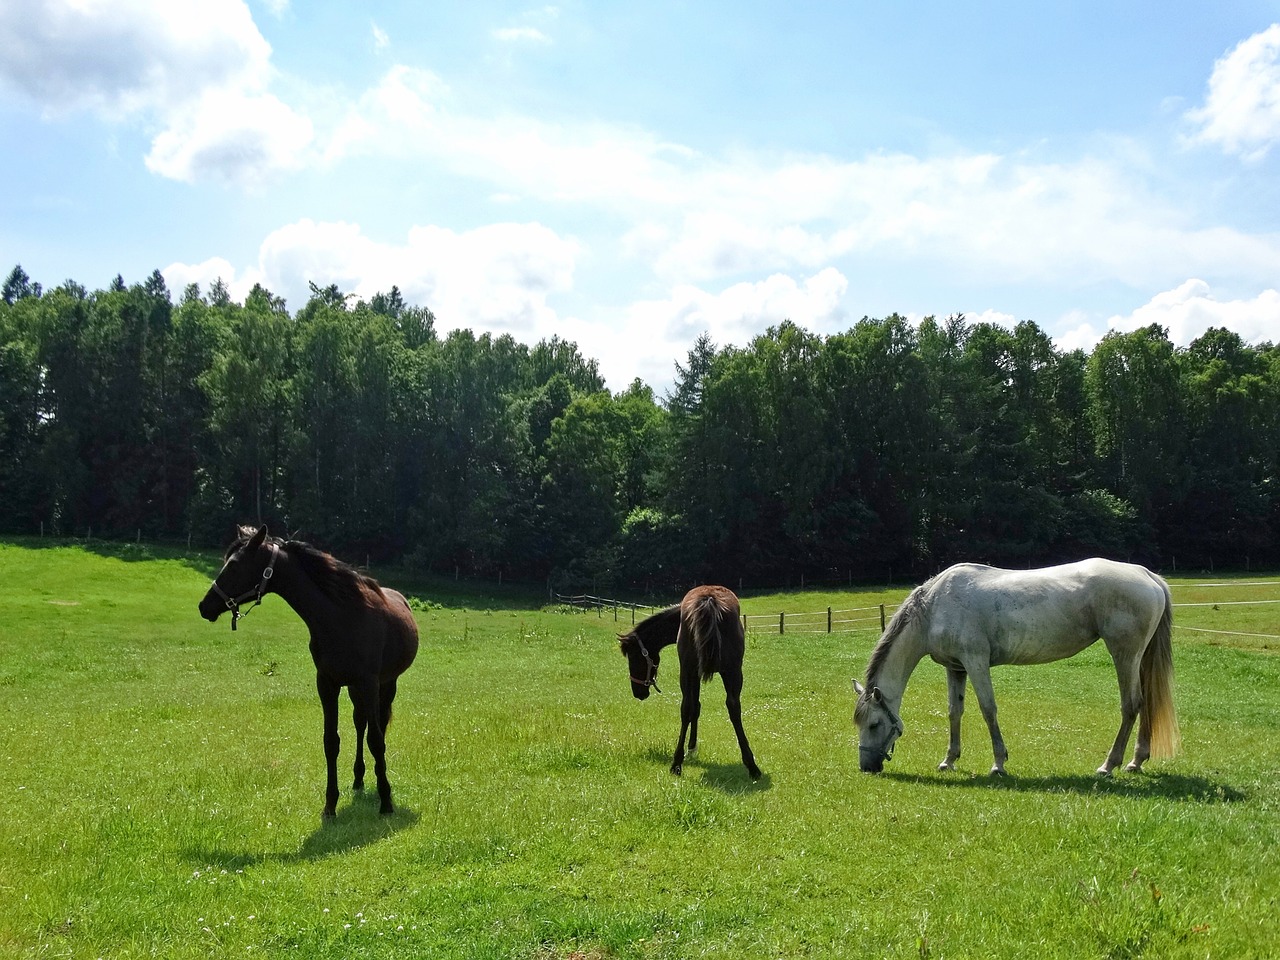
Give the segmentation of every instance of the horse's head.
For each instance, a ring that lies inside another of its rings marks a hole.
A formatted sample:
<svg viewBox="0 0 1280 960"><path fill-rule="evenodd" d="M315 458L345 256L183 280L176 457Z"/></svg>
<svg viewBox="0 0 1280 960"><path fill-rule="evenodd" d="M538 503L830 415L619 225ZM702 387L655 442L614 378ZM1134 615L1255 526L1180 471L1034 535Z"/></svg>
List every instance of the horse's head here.
<svg viewBox="0 0 1280 960"><path fill-rule="evenodd" d="M882 771L884 763L891 759L896 742L904 732L901 720L889 705L878 687L865 688L855 678L853 685L857 697L854 712L854 721L858 729L860 769L864 772L878 773Z"/></svg>
<svg viewBox="0 0 1280 960"><path fill-rule="evenodd" d="M213 623L226 609L232 612L232 630L241 614L240 604L250 600L260 602L263 594L269 589L279 548L275 542L267 542L267 527L263 525L255 530L247 527L240 527L240 535L227 549L224 555L224 565L198 606L201 616Z"/></svg>
<svg viewBox="0 0 1280 960"><path fill-rule="evenodd" d="M626 634L619 634L619 642L621 651L628 661L631 684L633 696L639 700L646 700L650 694L650 688L660 691L656 682L660 656L658 649L649 650L636 632Z"/></svg>

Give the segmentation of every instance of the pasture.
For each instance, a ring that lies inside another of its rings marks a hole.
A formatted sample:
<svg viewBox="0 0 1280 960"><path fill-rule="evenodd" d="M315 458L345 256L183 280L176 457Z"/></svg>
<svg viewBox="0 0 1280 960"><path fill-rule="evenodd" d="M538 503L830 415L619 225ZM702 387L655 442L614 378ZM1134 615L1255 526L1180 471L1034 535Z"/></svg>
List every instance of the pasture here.
<svg viewBox="0 0 1280 960"><path fill-rule="evenodd" d="M321 823L324 777L320 711L303 622L272 596L234 631L199 619L196 607L218 565L213 556L129 547L80 548L29 541L0 543L0 954L21 957L243 956L532 958L837 957L1270 957L1280 954L1280 667L1278 606L1228 606L1226 600L1280 598L1280 587L1198 587L1204 577L1171 576L1175 602L1220 604L1175 610L1174 652L1183 753L1138 775L1093 776L1115 733L1118 704L1114 668L1100 644L1067 662L994 671L1011 776L990 780L990 742L976 706L967 713L959 771L937 773L947 740L945 674L927 661L916 671L901 707L906 733L884 775L858 773L849 678L862 675L875 634L748 634L742 718L765 776L753 785L741 763L717 682L704 690L699 750L676 779L667 770L679 725L675 662L662 662L663 696L633 701L611 614L560 611L509 588L488 596L379 569L372 572L417 600L422 650L400 685L387 753L398 812L380 818L375 791L350 795L350 705L343 693L342 793L335 822ZM901 601L908 587L879 590L742 597L748 615Z"/></svg>

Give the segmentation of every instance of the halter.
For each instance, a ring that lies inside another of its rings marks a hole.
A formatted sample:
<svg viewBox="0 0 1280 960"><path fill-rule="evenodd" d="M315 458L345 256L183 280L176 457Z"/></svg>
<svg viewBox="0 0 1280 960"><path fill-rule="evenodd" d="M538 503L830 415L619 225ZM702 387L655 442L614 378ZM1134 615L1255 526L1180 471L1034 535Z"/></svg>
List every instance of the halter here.
<svg viewBox="0 0 1280 960"><path fill-rule="evenodd" d="M662 693L656 682L656 678L658 670L658 664L651 659L649 653L638 634L635 635L637 645L649 668L649 675L647 679L641 680L633 676L630 678L633 683L641 686L652 687L658 694Z"/></svg>
<svg viewBox="0 0 1280 960"><path fill-rule="evenodd" d="M212 582L211 589L223 599L232 616L231 627L234 632L237 628L237 622L240 617L247 616L251 610L262 602L262 598L274 573L274 567L280 549L276 543L270 543L271 556L256 586L235 597L230 596L218 583L216 579ZM251 598L255 601L252 605L241 614L240 604Z"/></svg>
<svg viewBox="0 0 1280 960"><path fill-rule="evenodd" d="M880 750L882 761L891 761L897 740L904 734L904 727L900 718L888 705L882 696L878 702L879 706L885 710L892 724L892 731L896 735L887 750Z"/></svg>

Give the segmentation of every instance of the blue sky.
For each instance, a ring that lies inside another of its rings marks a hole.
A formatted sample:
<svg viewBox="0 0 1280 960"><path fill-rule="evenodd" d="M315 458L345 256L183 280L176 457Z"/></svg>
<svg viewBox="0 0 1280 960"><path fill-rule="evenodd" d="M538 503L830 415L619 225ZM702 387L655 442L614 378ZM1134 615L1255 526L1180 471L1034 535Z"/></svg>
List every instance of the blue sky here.
<svg viewBox="0 0 1280 960"><path fill-rule="evenodd" d="M644 3L305 3L300 0L0 0L0 269L18 264L48 288L68 278L99 289L118 273L132 283L160 268L174 292L221 277L239 299L258 281L299 308L311 281L367 297L393 286L436 313L439 328L507 332L529 344L558 333L598 360L613 390L639 377L662 392L699 334L738 345L786 318L822 335L846 329L863 316L953 314L1006 324L1032 319L1066 348L1091 347L1105 332L1159 322L1183 345L1213 326L1228 326L1253 343L1280 336L1280 2L1078 4Z"/></svg>

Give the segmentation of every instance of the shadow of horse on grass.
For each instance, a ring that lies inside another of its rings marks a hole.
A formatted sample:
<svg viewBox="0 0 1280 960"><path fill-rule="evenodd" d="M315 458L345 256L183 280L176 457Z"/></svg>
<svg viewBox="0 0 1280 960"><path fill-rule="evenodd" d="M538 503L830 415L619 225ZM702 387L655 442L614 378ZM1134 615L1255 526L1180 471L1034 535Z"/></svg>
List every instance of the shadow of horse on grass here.
<svg viewBox="0 0 1280 960"><path fill-rule="evenodd" d="M1113 777L1079 774L1040 776L1008 776L994 777L984 773L963 774L952 771L924 774L882 773L883 778L903 783L949 789L982 789L1030 793L1058 793L1091 796L1111 796L1206 804L1238 803L1248 799L1247 793L1226 783L1196 775L1160 772Z"/></svg>
<svg viewBox="0 0 1280 960"><path fill-rule="evenodd" d="M767 773L762 772L759 779L754 781L741 763L713 763L705 761L696 753L686 758L684 772L686 779L708 786L727 794L742 794L763 792L771 789L772 779ZM655 745L644 751L646 760L666 762L671 756L663 747ZM701 771L701 777L687 776Z"/></svg>
<svg viewBox="0 0 1280 960"><path fill-rule="evenodd" d="M292 864L310 863L359 850L416 825L420 818L417 813L401 806L391 815L378 815L376 795L359 794L347 805L339 809L334 817L326 820L306 837L296 850L258 853L233 851L215 848L188 847L181 852L186 859L199 865L201 869L235 871L265 863Z"/></svg>

